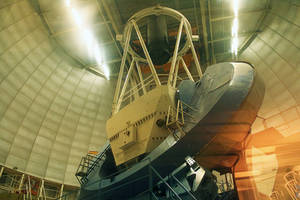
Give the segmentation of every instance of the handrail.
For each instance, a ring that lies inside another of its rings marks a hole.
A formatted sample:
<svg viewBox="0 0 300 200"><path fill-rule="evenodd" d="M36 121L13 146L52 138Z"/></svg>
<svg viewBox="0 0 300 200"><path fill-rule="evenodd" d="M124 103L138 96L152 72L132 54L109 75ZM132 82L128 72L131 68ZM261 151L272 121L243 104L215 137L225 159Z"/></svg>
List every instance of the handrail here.
<svg viewBox="0 0 300 200"><path fill-rule="evenodd" d="M187 192L194 200L197 200L195 196L194 198L194 196L181 182L172 174L171 173L172 178Z"/></svg>
<svg viewBox="0 0 300 200"><path fill-rule="evenodd" d="M154 82L153 76L148 76L148 77L137 84L124 93L123 97L121 102L120 102L121 104L125 102L133 96L137 94L138 93L142 90L144 91L146 86L155 86L157 85L152 83ZM189 79L189 77L180 77L178 74L176 79L180 81ZM160 77L167 77L170 75L168 74L157 74L159 78ZM164 85L168 83L168 80L161 80L161 85ZM187 106L193 110L195 110L195 109L187 105ZM191 76L194 77L198 77L196 76Z"/></svg>
<svg viewBox="0 0 300 200"><path fill-rule="evenodd" d="M90 173L98 163L98 161L100 161L106 153L107 151L110 147L110 145L108 145L100 155L101 156L97 156L96 160L94 160L94 163L93 161L91 167L88 168L87 175L87 177Z"/></svg>
<svg viewBox="0 0 300 200"><path fill-rule="evenodd" d="M136 89L142 85L142 83L145 83L146 81L151 80L152 82L153 78L152 76L148 76L148 77L139 83L135 86L131 88L131 89L124 93L124 96L128 94L127 93L131 92L131 91Z"/></svg>
<svg viewBox="0 0 300 200"><path fill-rule="evenodd" d="M172 191L173 194L174 192L174 194L178 199L183 200L181 198L174 190L160 175L152 166L153 165L149 164L150 169L158 176L161 181L163 181L163 183L167 186L170 191Z"/></svg>
<svg viewBox="0 0 300 200"><path fill-rule="evenodd" d="M150 172L154 172L154 173L159 179L159 180L163 182L164 184L168 189L174 196L170 198L176 197L176 199L182 200L182 199L179 195L171 186L159 173L152 165L150 160L148 159L145 160L141 161L143 162L147 161L150 163L148 164L149 170L149 174L142 176L136 178L112 188L103 192L102 194L104 194L112 191L122 187L133 183L146 178L149 178L149 180L152 180L152 177L150 177L152 173ZM192 199L197 200L194 196L173 174L171 174L171 178L173 178L189 195ZM70 195L75 194L73 193L78 192L78 190L75 190L71 192L63 195L57 198L56 199L56 200L60 200L65 199ZM154 193L151 189L149 190L148 190L151 196L155 198L157 200L159 199ZM82 198L92 199L93 195L87 194L89 195L87 195ZM108 146L102 153L99 157L101 157L103 154L110 146ZM93 182L93 184L98 183L103 179L100 179L95 182ZM97 193L94 194L97 195ZM86 198L89 197L91 198Z"/></svg>
<svg viewBox="0 0 300 200"><path fill-rule="evenodd" d="M102 160L105 155L107 151L110 147L110 145L108 145L101 153L99 156L90 156L97 159L88 159L88 161L92 163L91 164L90 166L88 162L87 166L85 163L82 164L83 161L84 163L83 157L82 159L79 166L80 168L80 166L87 167L87 171L85 175L79 179L76 174L76 176L77 178L80 183L81 184L85 184L88 179L87 177L88 177L90 173L91 173L98 164L100 160ZM77 171L78 173L78 170Z"/></svg>
<svg viewBox="0 0 300 200"><path fill-rule="evenodd" d="M132 93L125 97L124 96L122 101L123 102L134 95L134 94L138 93L139 89L140 90L142 89L140 88L136 90ZM144 84L144 87L149 85L149 84L153 82L153 79L150 80L150 81ZM133 89L130 90L126 92L129 92Z"/></svg>
<svg viewBox="0 0 300 200"><path fill-rule="evenodd" d="M156 198L155 199L155 200L159 200L158 196L157 198L156 196L153 192L152 190L151 193L152 197Z"/></svg>
<svg viewBox="0 0 300 200"><path fill-rule="evenodd" d="M152 84L154 80L152 76L149 76L141 82L136 85L129 90L124 93L123 98L121 102L122 103L124 102L137 93L143 89L142 86L142 84L144 84L143 87L145 87ZM184 78L182 78L179 76L177 76L177 79L181 81L184 80L188 79L188 77ZM158 74L159 77L167 77L170 75L166 74ZM161 85L167 84L167 80L165 81L161 81ZM152 85L155 86L155 85L156 84Z"/></svg>

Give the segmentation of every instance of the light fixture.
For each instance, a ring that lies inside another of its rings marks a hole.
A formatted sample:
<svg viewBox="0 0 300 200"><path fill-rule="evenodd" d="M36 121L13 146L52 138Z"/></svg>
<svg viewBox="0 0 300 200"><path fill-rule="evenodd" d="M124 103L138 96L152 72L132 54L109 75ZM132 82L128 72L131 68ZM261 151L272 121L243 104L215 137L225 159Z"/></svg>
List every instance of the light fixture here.
<svg viewBox="0 0 300 200"><path fill-rule="evenodd" d="M110 74L108 66L106 64L102 65L105 66L103 68L104 74L107 79L108 81L109 79Z"/></svg>
<svg viewBox="0 0 300 200"><path fill-rule="evenodd" d="M239 4L239 0L233 0L233 7L234 17L232 29L232 39L231 50L232 54L236 57L237 56L238 48L238 12Z"/></svg>
<svg viewBox="0 0 300 200"><path fill-rule="evenodd" d="M239 0L233 0L233 9L235 17L239 16L238 15L239 4Z"/></svg>
<svg viewBox="0 0 300 200"><path fill-rule="evenodd" d="M80 32L80 37L83 41L88 53L88 55L92 57L96 62L98 67L102 68L102 72L109 81L109 76L110 74L108 66L104 63L103 62L102 55L98 44L92 32L88 27L88 25L84 23L83 17L80 13L76 8L71 6L71 0L66 0L65 3L66 3L66 7L70 8L71 14L74 21Z"/></svg>
<svg viewBox="0 0 300 200"><path fill-rule="evenodd" d="M78 12L75 8L71 8L72 15L77 26L81 28L83 25L83 23L82 18Z"/></svg>
<svg viewBox="0 0 300 200"><path fill-rule="evenodd" d="M71 0L66 0L66 6L69 7L71 6Z"/></svg>

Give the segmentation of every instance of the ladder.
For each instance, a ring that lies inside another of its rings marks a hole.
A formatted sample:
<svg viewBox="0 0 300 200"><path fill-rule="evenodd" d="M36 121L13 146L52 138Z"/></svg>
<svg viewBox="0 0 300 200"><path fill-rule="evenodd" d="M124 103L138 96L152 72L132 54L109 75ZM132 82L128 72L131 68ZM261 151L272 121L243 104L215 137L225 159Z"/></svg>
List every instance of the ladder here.
<svg viewBox="0 0 300 200"><path fill-rule="evenodd" d="M166 122L166 126L169 132L174 136L177 141L185 135L185 133L182 129L183 124L184 126L184 114L182 102L179 100L178 100L176 108L172 107L174 106L169 106L167 116ZM176 134L176 130L179 130L180 135L178 135Z"/></svg>

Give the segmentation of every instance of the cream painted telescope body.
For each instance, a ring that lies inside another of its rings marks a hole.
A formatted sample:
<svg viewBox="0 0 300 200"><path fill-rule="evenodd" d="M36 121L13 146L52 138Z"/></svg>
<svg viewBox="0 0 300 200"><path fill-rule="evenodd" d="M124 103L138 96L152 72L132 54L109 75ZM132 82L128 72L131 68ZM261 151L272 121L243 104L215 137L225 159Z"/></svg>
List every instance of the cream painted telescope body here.
<svg viewBox="0 0 300 200"><path fill-rule="evenodd" d="M113 105L112 115L106 125L108 141L101 151L94 163L87 171L87 175L81 179L81 191L79 199L88 199L87 197L92 195L104 199L131 199L137 195L144 192L162 180L154 176L148 180L149 166L151 162L151 169L157 169L161 177L167 177L172 173L176 173L182 177L182 182L187 179L188 173L180 171L182 165L186 160L186 156L191 156L202 166L208 166L206 158L234 155L238 154L242 149L242 143L249 133L251 125L255 119L264 95L264 87L251 64L243 62L232 62L215 64L207 68L204 74L202 73L192 41L191 26L184 16L178 12L169 8L157 6L145 9L137 13L130 18L124 30L123 39L124 52L121 64ZM171 65L169 74L157 74L144 40L137 24L141 19L151 15L164 15L178 19L179 25L175 47L169 61ZM135 30L145 56L141 56L130 47L131 32ZM192 76L182 57L190 48L197 74ZM200 184L198 189L187 189L196 196L202 196L213 191L203 191ZM149 66L151 74L142 74L140 66L142 62ZM178 74L179 64L183 66L187 79L183 80ZM223 160L215 161L215 165L207 168L230 167L224 165ZM184 29L187 39L185 45L180 45L181 35ZM130 64L125 80L123 78L126 58Z"/></svg>
<svg viewBox="0 0 300 200"><path fill-rule="evenodd" d="M160 120L163 124L167 117L169 106L174 108L175 102L175 88L165 85L161 85L150 91L126 106L110 118L107 122L107 134L115 159L116 165L119 165L152 151L156 147L170 134L167 128L164 128L164 124L160 128L159 124Z"/></svg>

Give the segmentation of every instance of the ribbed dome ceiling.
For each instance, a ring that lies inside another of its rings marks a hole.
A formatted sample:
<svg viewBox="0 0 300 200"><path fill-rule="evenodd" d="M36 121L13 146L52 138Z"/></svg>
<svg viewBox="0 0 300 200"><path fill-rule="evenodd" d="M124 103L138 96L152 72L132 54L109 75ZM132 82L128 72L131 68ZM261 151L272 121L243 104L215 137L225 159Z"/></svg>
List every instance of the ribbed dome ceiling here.
<svg viewBox="0 0 300 200"><path fill-rule="evenodd" d="M0 104L0 163L12 168L17 166L18 170L59 182L73 185L78 184L74 175L81 157L86 154L88 150L98 150L105 141L105 123L111 111L112 96L114 91L113 82L97 76L79 67L77 63L65 54L49 37L39 17L34 11L27 0L14 2L10 1L0 1Z"/></svg>
<svg viewBox="0 0 300 200"><path fill-rule="evenodd" d="M252 132L257 132L273 126L285 136L291 135L296 133L300 133L300 36L300 3L296 1L285 1L275 0L272 5L272 9L269 13L268 17L263 24L263 32L257 35L256 39L252 43L241 56L241 59L248 61L254 64L257 71L262 77L266 86L266 92L264 102L259 112L258 117L252 128Z"/></svg>
<svg viewBox="0 0 300 200"><path fill-rule="evenodd" d="M114 92L114 82L95 75L82 68L80 64L72 58L53 40L40 17L31 6L28 0L15 1L9 0L0 0L0 164L41 177L58 182L73 185L78 185L74 175L81 157L86 154L88 150L98 150L105 142L105 123L111 112L112 97ZM263 22L262 29L256 36L252 42L243 52L239 59L253 63L257 71L265 81L266 93L263 105L260 110L252 129L254 133L272 126L286 136L300 132L300 2L295 0L274 0L270 2L272 8Z"/></svg>

